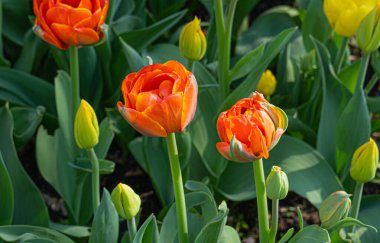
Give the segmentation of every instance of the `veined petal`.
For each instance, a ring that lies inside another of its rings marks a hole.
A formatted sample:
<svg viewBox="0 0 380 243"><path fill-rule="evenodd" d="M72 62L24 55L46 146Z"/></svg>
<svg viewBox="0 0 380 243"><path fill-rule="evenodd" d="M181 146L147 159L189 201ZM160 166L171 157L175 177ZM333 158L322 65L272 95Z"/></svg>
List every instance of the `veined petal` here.
<svg viewBox="0 0 380 243"><path fill-rule="evenodd" d="M133 109L123 107L120 101L119 103L118 101L117 106L119 111L122 115L134 129L135 129L140 133L146 136L168 137L167 136L167 134L165 130L160 124L144 114Z"/></svg>
<svg viewBox="0 0 380 243"><path fill-rule="evenodd" d="M183 96L182 114L181 117L181 130L184 130L186 127L194 117L196 109L197 103L198 88L197 83L194 76L192 75L191 74L190 80L184 91Z"/></svg>

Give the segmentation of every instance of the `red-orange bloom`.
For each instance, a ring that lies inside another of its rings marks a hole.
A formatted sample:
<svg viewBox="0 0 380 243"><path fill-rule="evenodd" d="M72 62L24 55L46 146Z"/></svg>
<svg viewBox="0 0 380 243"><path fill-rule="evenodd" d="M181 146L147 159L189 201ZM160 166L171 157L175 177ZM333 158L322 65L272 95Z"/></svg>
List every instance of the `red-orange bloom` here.
<svg viewBox="0 0 380 243"><path fill-rule="evenodd" d="M168 133L183 131L193 118L196 110L198 88L196 80L192 73L187 70L183 65L175 61L169 61L163 64L155 64L144 67L138 72L127 75L122 84L122 91L125 103L118 102L117 106L120 112L127 121L138 131L143 135L150 136L167 137Z"/></svg>
<svg viewBox="0 0 380 243"><path fill-rule="evenodd" d="M79 47L81 46L94 44L100 41L103 36L102 29L106 16L109 4L109 0L33 0L33 6L36 17L34 31L43 39L47 42L61 49L66 49L71 45Z"/></svg>
<svg viewBox="0 0 380 243"><path fill-rule="evenodd" d="M275 146L286 129L288 121L285 113L279 108L272 105L265 99L261 93L255 91L250 98L245 98L240 100L228 110L220 114L217 123L217 128L219 136L222 141L216 144L218 151L227 159L239 162L251 162L260 158L268 158L270 149Z"/></svg>

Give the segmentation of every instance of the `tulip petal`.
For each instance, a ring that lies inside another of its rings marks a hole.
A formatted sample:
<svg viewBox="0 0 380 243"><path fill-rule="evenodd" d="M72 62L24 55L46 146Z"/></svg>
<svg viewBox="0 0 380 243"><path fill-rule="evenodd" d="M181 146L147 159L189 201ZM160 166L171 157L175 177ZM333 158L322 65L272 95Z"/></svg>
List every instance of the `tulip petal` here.
<svg viewBox="0 0 380 243"><path fill-rule="evenodd" d="M157 94L150 92L142 92L137 95L136 104L136 110L140 112L144 111L147 108L152 105L154 105L161 101L161 99Z"/></svg>
<svg viewBox="0 0 380 243"><path fill-rule="evenodd" d="M228 143L224 142L218 142L217 144L216 142L216 147L218 151L222 156L228 160L232 160L232 158L230 156L230 145Z"/></svg>
<svg viewBox="0 0 380 243"><path fill-rule="evenodd" d="M155 105L148 107L144 112L147 116L160 124L166 131L168 133L179 131L182 131L181 126L181 119L182 103L183 99L182 95L178 94L174 94L167 97L160 102Z"/></svg>
<svg viewBox="0 0 380 243"><path fill-rule="evenodd" d="M46 16L47 23L50 24L56 23L66 25L73 26L77 23L87 18L92 16L92 12L85 8L69 8L64 5L56 5L58 6L52 8L47 11Z"/></svg>
<svg viewBox="0 0 380 243"><path fill-rule="evenodd" d="M264 157L266 160L269 156L269 153L268 148L266 144L266 140L261 131L257 126L258 125L253 125L249 138L251 143L249 147L253 154L257 157Z"/></svg>
<svg viewBox="0 0 380 243"><path fill-rule="evenodd" d="M181 120L181 130L184 130L190 122L194 117L196 109L197 104L198 86L195 78L192 74L188 83L184 91L183 96L183 100Z"/></svg>
<svg viewBox="0 0 380 243"><path fill-rule="evenodd" d="M88 45L98 42L99 38L98 34L93 30L89 28L75 28L65 25L53 23L51 26L56 36L58 36L63 42L68 44L77 46Z"/></svg>
<svg viewBox="0 0 380 243"><path fill-rule="evenodd" d="M120 101L117 105L119 111L129 124L140 133L146 136L167 137L167 134L165 130L160 124L144 114L133 109L123 107Z"/></svg>

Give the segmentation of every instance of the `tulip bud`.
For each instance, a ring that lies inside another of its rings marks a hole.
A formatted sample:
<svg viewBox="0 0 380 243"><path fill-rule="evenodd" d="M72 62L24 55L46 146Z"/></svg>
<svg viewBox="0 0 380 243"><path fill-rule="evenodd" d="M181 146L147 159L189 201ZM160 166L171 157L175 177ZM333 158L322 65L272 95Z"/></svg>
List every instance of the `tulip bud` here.
<svg viewBox="0 0 380 243"><path fill-rule="evenodd" d="M374 140L370 138L369 142L365 143L356 150L352 158L350 170L350 174L352 178L356 181L360 183L365 183L371 180L375 177L377 167L379 159L379 151L377 146Z"/></svg>
<svg viewBox="0 0 380 243"><path fill-rule="evenodd" d="M266 70L262 75L256 88L257 91L261 93L266 97L271 96L274 92L275 91L277 82L275 77L271 71L270 70Z"/></svg>
<svg viewBox="0 0 380 243"><path fill-rule="evenodd" d="M121 217L125 219L131 219L136 216L140 209L141 204L141 200L139 196L134 192L132 188L127 185L120 183L119 183L112 192L111 195L112 200L116 209L116 210L120 216Z"/></svg>
<svg viewBox="0 0 380 243"><path fill-rule="evenodd" d="M356 36L357 43L361 50L366 53L370 53L377 49L379 47L380 43L380 4L377 4L373 9L362 21L359 26L357 31Z"/></svg>
<svg viewBox="0 0 380 243"><path fill-rule="evenodd" d="M205 36L200 26L200 20L195 16L194 20L185 25L180 34L179 41L179 46L181 55L186 58L192 60L201 60L206 52L207 44Z"/></svg>
<svg viewBox="0 0 380 243"><path fill-rule="evenodd" d="M351 205L350 194L348 194L344 191L337 191L331 194L323 201L319 210L320 219L322 223L322 227L328 229L330 228L338 222L346 217L349 211Z"/></svg>
<svg viewBox="0 0 380 243"><path fill-rule="evenodd" d="M92 148L98 143L99 137L99 130L97 118L95 113L93 109L89 103L82 99L79 107L77 111L74 123L74 134L76 142L78 147L88 149Z"/></svg>
<svg viewBox="0 0 380 243"><path fill-rule="evenodd" d="M273 166L270 173L266 179L266 183L267 197L272 200L279 200L283 199L287 196L289 187L288 183L288 179L286 173L282 171L280 167L276 166Z"/></svg>

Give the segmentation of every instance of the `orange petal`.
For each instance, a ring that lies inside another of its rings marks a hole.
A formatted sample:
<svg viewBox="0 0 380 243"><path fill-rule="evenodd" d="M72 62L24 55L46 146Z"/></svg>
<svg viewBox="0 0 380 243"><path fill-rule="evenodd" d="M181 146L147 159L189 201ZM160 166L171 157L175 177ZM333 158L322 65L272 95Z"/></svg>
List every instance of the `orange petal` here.
<svg viewBox="0 0 380 243"><path fill-rule="evenodd" d="M94 44L94 43L98 42L99 38L98 34L93 30L88 28L80 28L76 29L66 25L58 24L52 24L51 26L56 36L63 42L68 45L73 45L78 46Z"/></svg>
<svg viewBox="0 0 380 243"><path fill-rule="evenodd" d="M164 81L159 85L158 92L159 96L163 98L168 96L172 93L173 83L172 81L166 80Z"/></svg>
<svg viewBox="0 0 380 243"><path fill-rule="evenodd" d="M145 114L152 119L157 122L165 129L167 133L177 132L181 131L181 122L182 100L183 100L182 95L178 94L174 94L167 97L160 102L153 106L151 106L144 111Z"/></svg>
<svg viewBox="0 0 380 243"><path fill-rule="evenodd" d="M226 142L218 142L216 145L216 147L219 153L225 158L229 160L232 160L230 156L230 145Z"/></svg>
<svg viewBox="0 0 380 243"><path fill-rule="evenodd" d="M47 22L50 24L56 23L61 24L72 26L86 18L91 17L92 15L91 11L85 8L73 8L65 7L68 5L59 5L57 6L52 8L47 11L46 16Z"/></svg>
<svg viewBox="0 0 380 243"><path fill-rule="evenodd" d="M269 156L268 147L266 146L266 142L265 138L260 130L257 126L253 126L251 132L251 133L249 136L251 144L249 145L250 149L255 156L260 158L265 157L263 158L268 158Z"/></svg>
<svg viewBox="0 0 380 243"><path fill-rule="evenodd" d="M227 120L226 116L227 112L221 112L219 116L217 122L217 131L220 138L223 142L229 142L230 140L228 138L226 131L227 127L226 126L226 120Z"/></svg>
<svg viewBox="0 0 380 243"><path fill-rule="evenodd" d="M161 101L162 100L157 94L150 92L142 92L144 93L140 93L137 95L136 104L136 110L140 112L144 111L147 108L152 105L154 105Z"/></svg>
<svg viewBox="0 0 380 243"><path fill-rule="evenodd" d="M76 23L73 27L78 28L83 28L85 27L95 29L93 30L97 29L98 24L101 16L99 15L101 14L100 10L97 10L93 15L86 18Z"/></svg>
<svg viewBox="0 0 380 243"><path fill-rule="evenodd" d="M80 4L79 4L78 8L85 8L92 12L92 5L91 0L81 0Z"/></svg>
<svg viewBox="0 0 380 243"><path fill-rule="evenodd" d="M119 101L117 105L119 111L129 124L140 133L146 136L165 137L167 137L167 134L165 130L161 125L144 114L133 109L123 107L121 103Z"/></svg>
<svg viewBox="0 0 380 243"><path fill-rule="evenodd" d="M185 89L183 95L182 115L181 116L181 130L184 130L193 118L196 110L197 102L198 88L197 83L195 78L192 74L190 80Z"/></svg>

